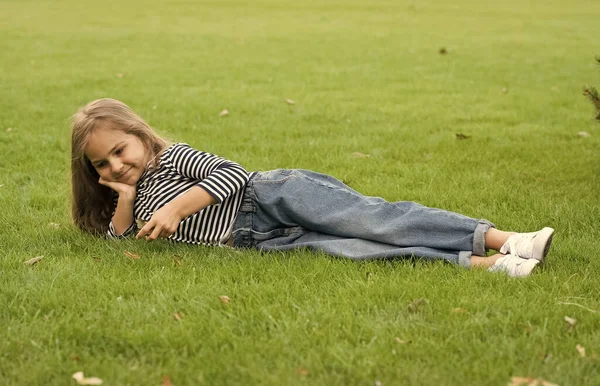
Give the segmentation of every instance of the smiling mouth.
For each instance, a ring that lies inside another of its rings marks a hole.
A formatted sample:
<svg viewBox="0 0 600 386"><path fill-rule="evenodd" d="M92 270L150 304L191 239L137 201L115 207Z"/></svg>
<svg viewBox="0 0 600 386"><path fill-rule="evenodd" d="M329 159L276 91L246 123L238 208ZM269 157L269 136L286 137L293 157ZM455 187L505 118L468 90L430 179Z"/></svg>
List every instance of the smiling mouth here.
<svg viewBox="0 0 600 386"><path fill-rule="evenodd" d="M123 177L128 174L131 169L131 168L129 169L123 173L122 172L119 176L118 175L116 179L119 180Z"/></svg>

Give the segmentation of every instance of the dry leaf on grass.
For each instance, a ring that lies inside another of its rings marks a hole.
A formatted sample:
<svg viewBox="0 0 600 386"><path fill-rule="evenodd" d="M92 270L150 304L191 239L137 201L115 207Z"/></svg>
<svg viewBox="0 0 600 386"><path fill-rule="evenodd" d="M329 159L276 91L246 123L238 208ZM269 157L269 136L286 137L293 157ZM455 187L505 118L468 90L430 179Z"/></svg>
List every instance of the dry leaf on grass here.
<svg viewBox="0 0 600 386"><path fill-rule="evenodd" d="M441 47L439 50L439 54L444 55L448 53L447 49L445 47Z"/></svg>
<svg viewBox="0 0 600 386"><path fill-rule="evenodd" d="M501 92L502 90L502 93L507 93L508 91L508 89L506 88L502 88Z"/></svg>
<svg viewBox="0 0 600 386"><path fill-rule="evenodd" d="M124 255L125 255L135 260L140 259L140 256L136 254L132 253L128 251L123 251Z"/></svg>
<svg viewBox="0 0 600 386"><path fill-rule="evenodd" d="M365 154L360 152L353 152L351 155L355 158L360 159L369 158L370 156L369 154Z"/></svg>
<svg viewBox="0 0 600 386"><path fill-rule="evenodd" d="M300 368L300 367L296 369L297 373L302 376L307 376L309 375L309 371L307 369L303 368Z"/></svg>
<svg viewBox="0 0 600 386"><path fill-rule="evenodd" d="M42 256L38 256L30 259L24 262L25 265L29 265L32 266L34 265L44 258L43 254Z"/></svg>
<svg viewBox="0 0 600 386"><path fill-rule="evenodd" d="M220 297L219 295L219 298L221 302L226 304L230 302L230 298L229 297L225 295L221 295Z"/></svg>
<svg viewBox="0 0 600 386"><path fill-rule="evenodd" d="M412 342L409 340L403 340L397 337L396 336L395 340L397 343L402 344L407 344Z"/></svg>
<svg viewBox="0 0 600 386"><path fill-rule="evenodd" d="M524 385L529 386L558 386L558 385L547 381L541 378L521 377L512 377L511 379L511 383L508 384L508 386L520 386Z"/></svg>
<svg viewBox="0 0 600 386"><path fill-rule="evenodd" d="M228 115L229 113L230 112L226 109L222 110L219 114L219 117L223 117Z"/></svg>
<svg viewBox="0 0 600 386"><path fill-rule="evenodd" d="M14 130L14 129L10 127L6 129L6 132L10 132Z"/></svg>
<svg viewBox="0 0 600 386"><path fill-rule="evenodd" d="M122 77L123 79L124 75L123 73L118 73L117 72L116 77L121 79Z"/></svg>
<svg viewBox="0 0 600 386"><path fill-rule="evenodd" d="M578 345L577 343L576 348L579 353L581 357L585 357L586 356L585 349L584 347L579 344Z"/></svg>
<svg viewBox="0 0 600 386"><path fill-rule="evenodd" d="M52 222L47 225L52 228L57 229L61 226L59 225L61 224Z"/></svg>
<svg viewBox="0 0 600 386"><path fill-rule="evenodd" d="M184 315L180 312L175 312L173 316L175 320L180 321L182 320Z"/></svg>
<svg viewBox="0 0 600 386"><path fill-rule="evenodd" d="M468 136L464 134L460 133L456 133L456 139L459 140L463 140L471 138L471 136Z"/></svg>
<svg viewBox="0 0 600 386"><path fill-rule="evenodd" d="M79 385L101 385L103 382L103 380L99 378L95 377L91 377L87 378L85 377L83 372L80 371L73 374L72 378L76 380Z"/></svg>
<svg viewBox="0 0 600 386"><path fill-rule="evenodd" d="M590 135L589 133L585 131L582 131L578 132L578 135L582 137L587 138L591 137L591 133Z"/></svg>
<svg viewBox="0 0 600 386"><path fill-rule="evenodd" d="M163 382L161 386L174 386L171 381L169 376L165 376L167 375L163 376Z"/></svg>
<svg viewBox="0 0 600 386"><path fill-rule="evenodd" d="M381 381L377 380L375 382L375 386L382 386L382 385Z"/></svg>
<svg viewBox="0 0 600 386"><path fill-rule="evenodd" d="M181 266L182 262L182 258L179 256L176 255L172 257L173 262L175 266Z"/></svg>
<svg viewBox="0 0 600 386"><path fill-rule="evenodd" d="M422 307L423 306L429 303L429 300L424 298L419 298L414 300L410 303L407 308L410 313L415 313L419 311Z"/></svg>
<svg viewBox="0 0 600 386"><path fill-rule="evenodd" d="M294 105L296 103L291 99L285 99L285 102L290 105Z"/></svg>
<svg viewBox="0 0 600 386"><path fill-rule="evenodd" d="M565 316L564 319L566 323L567 321L568 327L568 331L571 332L574 328L576 324L577 320L568 316Z"/></svg>
<svg viewBox="0 0 600 386"><path fill-rule="evenodd" d="M468 311L466 309L458 307L459 308L454 308L452 309L452 313L467 313Z"/></svg>

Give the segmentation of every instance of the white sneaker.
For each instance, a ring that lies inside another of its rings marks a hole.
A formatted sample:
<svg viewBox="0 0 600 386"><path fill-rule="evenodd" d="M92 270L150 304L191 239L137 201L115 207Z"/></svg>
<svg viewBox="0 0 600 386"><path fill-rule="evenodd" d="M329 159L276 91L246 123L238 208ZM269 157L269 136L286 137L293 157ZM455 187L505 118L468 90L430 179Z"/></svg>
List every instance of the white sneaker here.
<svg viewBox="0 0 600 386"><path fill-rule="evenodd" d="M535 259L525 259L518 256L509 254L500 258L496 261L494 265L487 269L491 272L505 272L508 276L515 277L524 277L530 275L533 270L540 262L539 260Z"/></svg>
<svg viewBox="0 0 600 386"><path fill-rule="evenodd" d="M553 235L554 229L546 227L539 231L528 233L518 233L509 237L508 239L501 248L499 252L503 254L510 254L518 256L525 259L535 259L541 262L547 254L549 250Z"/></svg>

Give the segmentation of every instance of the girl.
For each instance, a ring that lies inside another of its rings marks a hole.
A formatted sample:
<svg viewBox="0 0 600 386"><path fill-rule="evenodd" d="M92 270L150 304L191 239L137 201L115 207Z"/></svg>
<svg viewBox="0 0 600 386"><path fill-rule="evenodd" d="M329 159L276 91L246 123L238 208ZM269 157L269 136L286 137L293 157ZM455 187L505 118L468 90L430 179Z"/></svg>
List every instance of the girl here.
<svg viewBox="0 0 600 386"><path fill-rule="evenodd" d="M195 244L225 245L237 248L254 248L267 251L307 248L357 260L416 256L428 259L443 259L465 267L486 267L491 271L502 271L511 276L528 276L548 253L554 230L549 227L533 233L516 233L497 230L492 223L411 202L387 202L381 198L364 196L332 177L307 170L278 170L248 173L237 163L194 149L183 143L172 144L159 137L147 123L122 102L112 99L100 99L91 102L74 115L72 123L72 213L74 224L86 231L120 238L132 235L149 240L160 238ZM498 254L485 258L487 249L498 250Z"/></svg>

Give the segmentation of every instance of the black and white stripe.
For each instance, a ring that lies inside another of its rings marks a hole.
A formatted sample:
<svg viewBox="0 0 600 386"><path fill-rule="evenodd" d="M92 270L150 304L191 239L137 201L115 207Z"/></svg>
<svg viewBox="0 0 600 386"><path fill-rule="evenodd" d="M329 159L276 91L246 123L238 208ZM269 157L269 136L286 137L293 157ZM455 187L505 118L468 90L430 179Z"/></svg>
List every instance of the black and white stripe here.
<svg viewBox="0 0 600 386"><path fill-rule="evenodd" d="M186 144L180 143L168 147L163 153L156 168L147 170L138 181L136 198L134 204L134 220L149 221L153 213L172 200L197 185L203 188L219 202L193 214L182 221L177 230L169 239L174 241L198 244L218 244L225 241L229 234L242 200L245 186L249 178L248 172L238 164L209 153L199 151ZM135 221L122 235L117 236L111 220L108 233L108 237L125 237L136 233L138 229Z"/></svg>

